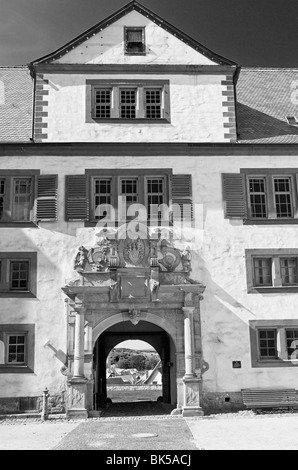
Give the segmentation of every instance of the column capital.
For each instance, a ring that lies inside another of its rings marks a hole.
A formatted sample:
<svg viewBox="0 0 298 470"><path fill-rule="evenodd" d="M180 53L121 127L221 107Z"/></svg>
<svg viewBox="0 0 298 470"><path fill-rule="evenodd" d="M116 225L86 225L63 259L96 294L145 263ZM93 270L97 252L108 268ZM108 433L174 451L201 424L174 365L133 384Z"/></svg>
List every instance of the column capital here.
<svg viewBox="0 0 298 470"><path fill-rule="evenodd" d="M182 310L184 314L184 316L188 317L187 316L195 313L196 307L192 306L184 306L183 308L182 306Z"/></svg>
<svg viewBox="0 0 298 470"><path fill-rule="evenodd" d="M82 314L86 312L86 310L87 310L83 300L76 297L75 300L74 305L73 303L73 308L76 312L77 313Z"/></svg>

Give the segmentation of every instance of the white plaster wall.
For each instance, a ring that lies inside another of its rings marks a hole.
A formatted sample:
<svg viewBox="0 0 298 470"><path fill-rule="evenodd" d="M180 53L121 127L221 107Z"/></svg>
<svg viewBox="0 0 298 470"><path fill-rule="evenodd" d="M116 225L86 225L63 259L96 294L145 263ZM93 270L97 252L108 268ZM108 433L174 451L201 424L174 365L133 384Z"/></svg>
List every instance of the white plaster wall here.
<svg viewBox="0 0 298 470"><path fill-rule="evenodd" d="M227 88L221 85L221 81L226 79L225 75L150 75L149 80L170 80L170 123L138 123L134 122L120 123L112 123L86 122L86 80L110 80L112 75L100 74L87 75L83 74L45 74L44 78L50 81L44 88L50 92L47 97L48 105L45 109L49 115L42 120L49 125L46 131L48 135L47 142L225 142L224 135L227 131L223 124L229 120L223 117L223 102L222 91ZM148 80L148 75L136 74L119 75L115 74L111 78L115 80L132 79Z"/></svg>
<svg viewBox="0 0 298 470"><path fill-rule="evenodd" d="M140 13L133 11L123 17L105 29L88 39L83 43L62 56L62 57L53 62L72 64L168 64L176 65L178 64L187 65L214 65L216 63L194 49L188 46L182 41L154 23ZM145 27L146 56L128 56L124 55L124 26L137 27Z"/></svg>
<svg viewBox="0 0 298 470"><path fill-rule="evenodd" d="M203 281L206 286L205 297L201 304L203 349L204 358L210 365L209 371L204 374L204 389L208 391L237 391L245 387L261 387L272 386L297 387L296 368L273 368L251 369L248 321L260 319L297 319L298 294L282 294L265 295L247 294L244 255L247 248L297 248L297 225L247 226L224 219L221 183L221 173L238 172L240 168L279 168L297 168L297 158L289 156L252 157L230 156L183 157L179 156L125 157L17 157L1 158L0 166L4 169L42 169L42 173L59 173L59 220L54 223L41 223L39 229L1 229L1 251L38 251L38 299L1 299L1 323L36 323L35 375L1 375L0 396L27 395L39 394L46 385L52 393L63 387L63 377L60 372L61 363L44 344L50 339L54 347L66 351L64 297L60 289L73 275L73 261L79 245L92 246L95 242L95 229L83 227L83 222L64 222L64 175L69 174L82 174L86 168L144 168L173 168L173 173L193 173L194 203L203 205L203 219L197 221L197 234L203 234L202 243L198 243L193 256L193 278ZM232 360L242 360L242 369L232 369Z"/></svg>

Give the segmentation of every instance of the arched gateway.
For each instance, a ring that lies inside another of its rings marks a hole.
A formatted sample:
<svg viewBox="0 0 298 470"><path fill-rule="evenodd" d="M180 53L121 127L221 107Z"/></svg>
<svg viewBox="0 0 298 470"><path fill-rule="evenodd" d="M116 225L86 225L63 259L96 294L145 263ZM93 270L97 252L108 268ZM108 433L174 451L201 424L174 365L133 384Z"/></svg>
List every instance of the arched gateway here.
<svg viewBox="0 0 298 470"><path fill-rule="evenodd" d="M140 235L133 239L123 234L123 230L111 236L98 234L96 246L89 248L81 246L76 257L74 267L79 275L62 289L69 299L68 318L68 379L67 416L72 417L85 417L106 399L105 372L107 353L118 342L115 338L116 333L123 333L122 339L146 337L147 341L155 347L161 356L163 365L163 401L177 405L174 413L192 416L203 414L200 404L200 394L202 371L200 319L200 303L205 287L200 283L190 279L190 253L188 249L181 250L175 247L173 242L164 238L150 238L146 230L146 236Z"/></svg>

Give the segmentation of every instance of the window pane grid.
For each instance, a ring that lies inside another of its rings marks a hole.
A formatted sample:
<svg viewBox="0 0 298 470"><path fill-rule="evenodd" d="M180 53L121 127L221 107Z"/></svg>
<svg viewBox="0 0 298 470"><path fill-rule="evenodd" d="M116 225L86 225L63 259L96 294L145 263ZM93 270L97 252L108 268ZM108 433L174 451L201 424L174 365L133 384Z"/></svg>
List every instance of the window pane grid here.
<svg viewBox="0 0 298 470"><path fill-rule="evenodd" d="M101 90L96 90L95 93L95 117L98 118L110 118L111 116L111 91L107 89L103 89Z"/></svg>
<svg viewBox="0 0 298 470"><path fill-rule="evenodd" d="M97 179L94 181L95 189L94 198L94 202L95 214L98 207L98 206L107 204L111 204L111 180L107 179ZM104 215L95 215L95 218L100 218L104 217Z"/></svg>
<svg viewBox="0 0 298 470"><path fill-rule="evenodd" d="M129 203L136 203L138 199L137 180L138 179L122 179L121 182L121 194L126 196L126 202Z"/></svg>
<svg viewBox="0 0 298 470"><path fill-rule="evenodd" d="M254 258L253 262L254 272L254 285L257 286L272 286L272 259L270 258Z"/></svg>
<svg viewBox="0 0 298 470"><path fill-rule="evenodd" d="M24 363L25 361L25 335L15 335L13 336L9 336L8 341L8 363Z"/></svg>
<svg viewBox="0 0 298 470"><path fill-rule="evenodd" d="M297 258L280 258L281 275L282 281L282 285L296 285L297 283Z"/></svg>
<svg viewBox="0 0 298 470"><path fill-rule="evenodd" d="M268 358L277 358L277 340L276 342L277 337L276 330L259 330L259 345L260 357L264 359Z"/></svg>
<svg viewBox="0 0 298 470"><path fill-rule="evenodd" d="M265 178L250 178L249 181L250 206L251 210L251 217L258 218L266 218L267 216L266 196L265 191Z"/></svg>
<svg viewBox="0 0 298 470"><path fill-rule="evenodd" d="M120 102L121 114L121 118L128 119L132 119L136 118L136 90L130 90L126 89L128 90L121 90L120 93Z"/></svg>
<svg viewBox="0 0 298 470"><path fill-rule="evenodd" d="M146 90L145 94L146 110L146 118L151 119L157 119L161 118L161 91L159 90Z"/></svg>
<svg viewBox="0 0 298 470"><path fill-rule="evenodd" d="M298 330L296 329L291 329L286 330L286 339L287 351L288 359L298 359Z"/></svg>
<svg viewBox="0 0 298 470"><path fill-rule="evenodd" d="M156 218L161 219L162 215L160 211L157 215L157 209L150 206L154 205L158 206L164 203L164 182L163 178L151 178L147 180L147 194L148 216L150 218Z"/></svg>
<svg viewBox="0 0 298 470"><path fill-rule="evenodd" d="M275 196L276 214L277 218L291 218L293 214L292 213L291 189L290 178L274 178L274 188Z"/></svg>
<svg viewBox="0 0 298 470"><path fill-rule="evenodd" d="M13 220L24 221L30 220L31 193L32 189L32 180L28 178L24 179L14 179L14 185L13 208Z"/></svg>
<svg viewBox="0 0 298 470"><path fill-rule="evenodd" d="M10 264L10 289L12 290L16 290L27 291L29 288L29 261L12 261Z"/></svg>

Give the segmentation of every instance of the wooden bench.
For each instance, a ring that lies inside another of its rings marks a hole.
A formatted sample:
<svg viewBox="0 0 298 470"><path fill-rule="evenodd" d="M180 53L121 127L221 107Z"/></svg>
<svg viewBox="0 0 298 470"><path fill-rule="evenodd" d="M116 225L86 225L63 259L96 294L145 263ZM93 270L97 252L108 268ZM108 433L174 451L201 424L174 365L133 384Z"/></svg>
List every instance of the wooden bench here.
<svg viewBox="0 0 298 470"><path fill-rule="evenodd" d="M242 389L243 404L248 408L256 408L260 409L265 408L291 408L298 407L298 398L297 393L295 389L262 389Z"/></svg>

